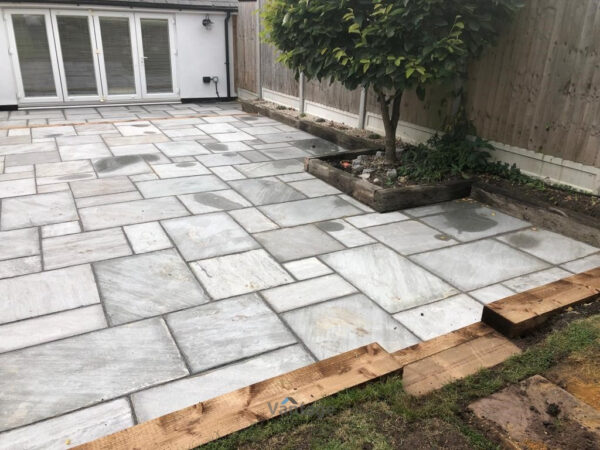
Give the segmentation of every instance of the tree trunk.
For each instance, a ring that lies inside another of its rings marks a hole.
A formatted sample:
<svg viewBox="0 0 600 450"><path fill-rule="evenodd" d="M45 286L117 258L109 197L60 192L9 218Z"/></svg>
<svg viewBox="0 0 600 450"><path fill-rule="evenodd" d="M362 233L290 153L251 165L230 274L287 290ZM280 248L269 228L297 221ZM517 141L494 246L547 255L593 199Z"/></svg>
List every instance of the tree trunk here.
<svg viewBox="0 0 600 450"><path fill-rule="evenodd" d="M385 161L391 164L396 163L396 133L400 115L400 110L402 95L402 91L397 91L393 96L387 97L384 93L380 92L378 94L378 100L380 104L385 133ZM391 104L391 112L390 109L390 102Z"/></svg>

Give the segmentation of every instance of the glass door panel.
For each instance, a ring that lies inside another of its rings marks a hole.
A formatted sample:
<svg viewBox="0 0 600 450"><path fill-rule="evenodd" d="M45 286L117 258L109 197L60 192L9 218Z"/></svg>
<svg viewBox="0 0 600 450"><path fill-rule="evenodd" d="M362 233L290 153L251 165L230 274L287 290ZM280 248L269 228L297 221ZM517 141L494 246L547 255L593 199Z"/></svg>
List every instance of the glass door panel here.
<svg viewBox="0 0 600 450"><path fill-rule="evenodd" d="M135 64L136 60L135 36L133 22L133 15L103 15L96 18L95 26L99 45L101 52L100 64L104 91L108 98L140 98L138 75L138 68Z"/></svg>
<svg viewBox="0 0 600 450"><path fill-rule="evenodd" d="M88 13L69 12L53 12L56 31L56 46L59 62L59 66L63 75L62 82L66 100L95 100L100 98L99 77L96 54L96 48L91 19Z"/></svg>
<svg viewBox="0 0 600 450"><path fill-rule="evenodd" d="M174 53L172 39L171 19L168 17L139 17L138 45L140 49L142 67L142 84L144 96L150 97L168 94L172 96L175 91L174 80L174 62L172 56Z"/></svg>
<svg viewBox="0 0 600 450"><path fill-rule="evenodd" d="M8 24L12 31L9 35L11 43L11 51L17 80L20 102L33 102L56 101L62 100L62 94L59 83L59 77L53 45L49 15L47 11L32 11L30 12L8 12L9 19Z"/></svg>

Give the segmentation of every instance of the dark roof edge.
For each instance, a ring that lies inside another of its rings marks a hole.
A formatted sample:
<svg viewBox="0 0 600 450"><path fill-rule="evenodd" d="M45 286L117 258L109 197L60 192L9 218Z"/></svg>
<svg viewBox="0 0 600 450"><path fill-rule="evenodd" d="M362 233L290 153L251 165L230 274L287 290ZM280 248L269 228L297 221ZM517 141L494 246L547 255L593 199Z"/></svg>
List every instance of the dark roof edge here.
<svg viewBox="0 0 600 450"><path fill-rule="evenodd" d="M43 1L35 2L37 1L9 0L5 0L10 3L25 3L29 4L36 3L68 4L75 5L117 6L118 7L163 9L180 10L193 10L206 11L229 12L234 12L238 11L238 7L233 7L209 5L196 5L188 4L166 3L158 3L142 1L104 0L69 0Z"/></svg>

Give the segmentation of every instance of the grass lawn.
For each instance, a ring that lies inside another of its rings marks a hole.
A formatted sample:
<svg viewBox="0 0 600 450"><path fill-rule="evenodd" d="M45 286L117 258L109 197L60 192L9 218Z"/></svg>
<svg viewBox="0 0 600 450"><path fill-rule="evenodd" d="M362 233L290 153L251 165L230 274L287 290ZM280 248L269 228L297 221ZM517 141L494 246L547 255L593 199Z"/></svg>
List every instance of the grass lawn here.
<svg viewBox="0 0 600 450"><path fill-rule="evenodd" d="M418 399L403 392L401 376L391 376L364 386L347 390L307 407L305 411L315 408L326 415L292 413L254 426L206 445L203 449L230 449L239 448L256 449L281 448L341 449L442 448L473 448L490 449L499 447L499 442L494 433L485 429L467 409L467 405L476 399L487 396L506 386L536 374L543 375L556 366L569 360L594 364L600 369L600 313L583 319L575 320L563 325L556 324L546 337L531 345L520 354L513 357L494 369L481 371L474 375L446 386L442 389Z"/></svg>

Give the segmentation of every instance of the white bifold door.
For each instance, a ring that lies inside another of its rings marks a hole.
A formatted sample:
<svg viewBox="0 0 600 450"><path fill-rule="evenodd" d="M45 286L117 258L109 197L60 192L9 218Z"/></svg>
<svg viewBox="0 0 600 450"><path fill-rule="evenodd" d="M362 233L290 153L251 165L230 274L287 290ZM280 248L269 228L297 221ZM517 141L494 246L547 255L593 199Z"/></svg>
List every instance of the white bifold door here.
<svg viewBox="0 0 600 450"><path fill-rule="evenodd" d="M6 12L9 29L10 47L17 83L20 104L44 103L94 103L108 101L125 101L151 99L172 99L178 97L175 68L174 16L166 14L146 14L97 11L45 10L12 10Z"/></svg>

